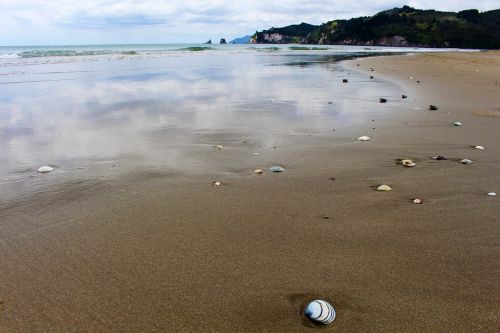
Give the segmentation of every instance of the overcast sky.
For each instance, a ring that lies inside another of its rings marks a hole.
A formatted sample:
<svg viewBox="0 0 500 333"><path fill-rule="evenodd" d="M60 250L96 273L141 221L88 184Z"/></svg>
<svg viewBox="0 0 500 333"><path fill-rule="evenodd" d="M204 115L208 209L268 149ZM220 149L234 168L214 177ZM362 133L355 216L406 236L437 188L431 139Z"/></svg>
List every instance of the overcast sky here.
<svg viewBox="0 0 500 333"><path fill-rule="evenodd" d="M216 41L223 37L230 39L274 26L276 27L303 22L318 24L334 19L371 15L383 10L407 4L415 8L457 11L473 7L482 11L500 8L500 0L479 0L475 1L455 0L409 0L405 1L387 0L356 1L350 0L184 0L0 0L0 45L82 44L121 43L163 43L204 42L210 38Z"/></svg>

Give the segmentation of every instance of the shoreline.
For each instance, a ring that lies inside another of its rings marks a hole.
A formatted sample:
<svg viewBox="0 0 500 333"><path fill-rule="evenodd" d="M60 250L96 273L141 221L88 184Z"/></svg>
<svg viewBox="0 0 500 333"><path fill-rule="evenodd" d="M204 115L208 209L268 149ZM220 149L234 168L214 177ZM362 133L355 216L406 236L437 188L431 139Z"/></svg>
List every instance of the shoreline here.
<svg viewBox="0 0 500 333"><path fill-rule="evenodd" d="M425 54L355 59L341 63L369 76L373 66L375 79L396 80L409 100L395 106L411 113L376 119L370 143L342 139L336 145L328 135L300 136L301 144L266 150L271 155L255 162L244 161L248 167L231 165L232 172L192 176L158 171L102 184L91 182L67 192L52 191L48 199L39 196L3 212L2 234L22 235L0 240L0 263L4 267L0 289L1 328L7 331L49 330L56 332L70 328L83 331L158 330L185 331L248 331L303 332L309 324L299 314L305 302L315 297L329 300L337 311L337 319L325 331L494 331L496 324L495 278L500 270L496 259L498 235L498 200L486 196L499 182L500 148L496 147L500 117L499 87L490 79L498 75L499 52L453 54ZM283 163L288 172L276 175L266 171L262 176L251 173L255 167ZM406 169L396 164L397 158L412 158L418 167ZM385 183L394 187L389 193L374 192L371 187ZM434 161L428 157L439 154L449 155L449 161ZM237 144L225 150L230 154L247 149ZM459 158L470 158L476 163L468 166L457 163ZM221 188L210 185L216 176L224 179ZM412 205L411 198L422 197L424 205ZM475 151L470 145L485 145L486 151ZM463 121L464 127L453 128L452 121ZM428 104L438 105L438 111L427 111ZM365 123L358 127L370 131Z"/></svg>

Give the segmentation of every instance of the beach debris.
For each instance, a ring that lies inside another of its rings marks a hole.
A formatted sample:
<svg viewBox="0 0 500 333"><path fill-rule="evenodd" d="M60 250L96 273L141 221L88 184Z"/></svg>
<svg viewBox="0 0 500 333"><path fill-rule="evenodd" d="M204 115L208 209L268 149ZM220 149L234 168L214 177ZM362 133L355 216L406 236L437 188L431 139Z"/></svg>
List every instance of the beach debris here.
<svg viewBox="0 0 500 333"><path fill-rule="evenodd" d="M321 218L324 219L330 219L329 215L323 215L325 214L321 215Z"/></svg>
<svg viewBox="0 0 500 333"><path fill-rule="evenodd" d="M448 160L447 156L442 155L438 155L436 156L432 156L431 159L438 160Z"/></svg>
<svg viewBox="0 0 500 333"><path fill-rule="evenodd" d="M421 82L418 80L415 82L419 84Z"/></svg>
<svg viewBox="0 0 500 333"><path fill-rule="evenodd" d="M335 181L336 181L336 178L334 177L330 177L330 180Z"/></svg>
<svg viewBox="0 0 500 333"><path fill-rule="evenodd" d="M374 72L374 69L372 68L370 68L370 71Z"/></svg>
<svg viewBox="0 0 500 333"><path fill-rule="evenodd" d="M402 98L403 99L407 99L407 95L404 95L403 93Z"/></svg>
<svg viewBox="0 0 500 333"><path fill-rule="evenodd" d="M429 105L429 110L433 111L438 110L438 107L434 105Z"/></svg>
<svg viewBox="0 0 500 333"><path fill-rule="evenodd" d="M406 167L415 167L416 165L413 161L408 159L405 159L401 161L402 165Z"/></svg>
<svg viewBox="0 0 500 333"><path fill-rule="evenodd" d="M374 79L374 76L370 76L370 79Z"/></svg>
<svg viewBox="0 0 500 333"><path fill-rule="evenodd" d="M284 168L280 166L272 166L269 170L274 173L278 173L285 172L285 168Z"/></svg>
<svg viewBox="0 0 500 333"><path fill-rule="evenodd" d="M219 181L214 181L213 184L214 187L217 187L222 185L223 184Z"/></svg>
<svg viewBox="0 0 500 333"><path fill-rule="evenodd" d="M224 146L222 145L217 145L216 148L220 150L224 149Z"/></svg>
<svg viewBox="0 0 500 333"><path fill-rule="evenodd" d="M366 136L362 136L356 139L359 141L370 141L371 139L370 137Z"/></svg>
<svg viewBox="0 0 500 333"><path fill-rule="evenodd" d="M348 83L348 79L343 79L342 82L344 83Z"/></svg>
<svg viewBox="0 0 500 333"><path fill-rule="evenodd" d="M479 146L474 146L474 148L479 150L483 150L486 148L483 146L477 145Z"/></svg>
<svg viewBox="0 0 500 333"><path fill-rule="evenodd" d="M460 122L457 121L452 123L454 124L452 125L457 126L462 126L464 125Z"/></svg>
<svg viewBox="0 0 500 333"><path fill-rule="evenodd" d="M379 101L381 103L387 103L387 99L385 98L380 98Z"/></svg>
<svg viewBox="0 0 500 333"><path fill-rule="evenodd" d="M463 159L459 162L462 164L473 164L473 161L469 159Z"/></svg>
<svg viewBox="0 0 500 333"><path fill-rule="evenodd" d="M48 173L53 171L54 169L53 167L47 166L42 166L36 170L38 171L36 172L41 173Z"/></svg>
<svg viewBox="0 0 500 333"><path fill-rule="evenodd" d="M416 204L422 204L423 202L423 200L418 198L414 198L416 199L413 199L413 203Z"/></svg>
<svg viewBox="0 0 500 333"><path fill-rule="evenodd" d="M255 169L253 172L257 174L263 174L264 170L259 168L260 169Z"/></svg>
<svg viewBox="0 0 500 333"><path fill-rule="evenodd" d="M393 189L389 186L384 184L382 185L381 185L376 189L379 191L390 191Z"/></svg>
<svg viewBox="0 0 500 333"><path fill-rule="evenodd" d="M497 193L495 192L490 192L486 194L489 196L497 196Z"/></svg>
<svg viewBox="0 0 500 333"><path fill-rule="evenodd" d="M331 101L328 102L329 106L330 105L334 103Z"/></svg>
<svg viewBox="0 0 500 333"><path fill-rule="evenodd" d="M359 63L355 66L359 67L361 65Z"/></svg>
<svg viewBox="0 0 500 333"><path fill-rule="evenodd" d="M409 79L412 80L415 78L413 76L409 76Z"/></svg>
<svg viewBox="0 0 500 333"><path fill-rule="evenodd" d="M336 314L335 310L332 305L327 302L323 300L314 300L308 304L304 312L305 315L311 320L315 322L320 324L327 325L331 323L335 320Z"/></svg>

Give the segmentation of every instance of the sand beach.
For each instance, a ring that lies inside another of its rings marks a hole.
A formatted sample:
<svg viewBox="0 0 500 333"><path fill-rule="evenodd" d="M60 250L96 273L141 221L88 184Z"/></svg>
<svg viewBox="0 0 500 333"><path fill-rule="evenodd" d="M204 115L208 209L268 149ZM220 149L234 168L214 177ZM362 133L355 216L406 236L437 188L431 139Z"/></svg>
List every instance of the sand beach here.
<svg viewBox="0 0 500 333"><path fill-rule="evenodd" d="M493 332L498 329L500 201L487 193L500 191L500 52L429 53L372 57L311 66L303 62L285 66L274 64L276 57L269 56L265 67L239 72L231 84L240 95L226 95L227 71L206 59L215 79L208 84L198 78L202 69L160 70L162 59L141 63L141 77L129 79L131 62L109 63L121 78L103 77L100 68L89 74L75 74L77 65L66 64L64 80L37 84L1 84L11 98L30 93L18 102L2 101L9 114L48 99L56 90L67 89L50 103L64 126L47 121L38 135L37 145L27 148L24 139L39 122L31 122L22 134L3 131L4 145L0 208L0 332L314 332ZM316 327L301 314L308 301L318 298L329 301L337 311L337 319L328 327ZM56 171L44 175L35 173L37 167L49 163ZM86 126L99 130L101 140L93 142ZM161 109L166 106L185 111L174 116ZM409 158L417 165L408 169L397 162ZM268 169L276 164L285 168L285 173L272 173ZM175 85L175 79L183 75L189 87ZM126 105L110 96L132 96ZM393 189L387 193L375 190L384 183ZM28 81L46 76L34 70ZM90 75L77 87L76 75ZM134 127L129 119L140 119L144 127ZM89 116L72 122L72 116L83 113ZM45 118L33 108L37 119L52 119L49 113ZM235 116L227 105L237 107L241 112ZM364 143L355 139L368 135L371 140ZM460 164L461 159L472 159L473 165ZM37 150L52 157L44 161ZM447 156L447 160L433 160L437 155ZM78 157L64 159L68 151ZM423 200L423 204L413 204L415 197ZM263 85L270 95L260 94ZM116 113L125 107L133 111ZM261 167L263 174L252 172Z"/></svg>

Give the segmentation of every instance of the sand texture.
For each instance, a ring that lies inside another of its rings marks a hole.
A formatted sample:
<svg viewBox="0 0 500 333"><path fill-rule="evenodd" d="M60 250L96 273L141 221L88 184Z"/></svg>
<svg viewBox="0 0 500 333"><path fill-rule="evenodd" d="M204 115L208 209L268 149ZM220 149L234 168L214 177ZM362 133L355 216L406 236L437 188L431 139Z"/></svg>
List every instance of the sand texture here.
<svg viewBox="0 0 500 333"><path fill-rule="evenodd" d="M343 64L369 79L394 81L408 99L388 98L387 106L398 104L393 113L379 117L363 130L338 140L322 135L295 137L296 145L262 148L259 155L248 157L254 149L253 142L226 134L211 138L209 143L225 145L206 154L207 163L217 158L227 168L219 172L188 174L159 169L132 172L105 182L94 178L57 184L39 193L3 201L0 206L0 332L308 332L317 329L327 332L493 332L498 329L500 210L499 197L488 197L487 192L500 192L500 52L469 52L378 57L351 60ZM307 301L317 298L328 300L336 309L338 318L328 327L316 328L300 315ZM412 159L417 167L406 168L396 163L400 159ZM267 171L271 165L281 165L287 170L277 175ZM392 191L382 193L374 189L383 183L392 187ZM447 155L448 161L431 160L433 155ZM371 141L359 143L357 136L370 135ZM464 157L475 162L469 166L458 163ZM423 205L412 204L414 197L423 199ZM253 169L264 168L263 175L254 174ZM437 111L428 111L430 103L439 107ZM452 126L453 121L463 122L463 127ZM473 149L477 145L485 146L485 150ZM212 186L217 179L222 185Z"/></svg>

